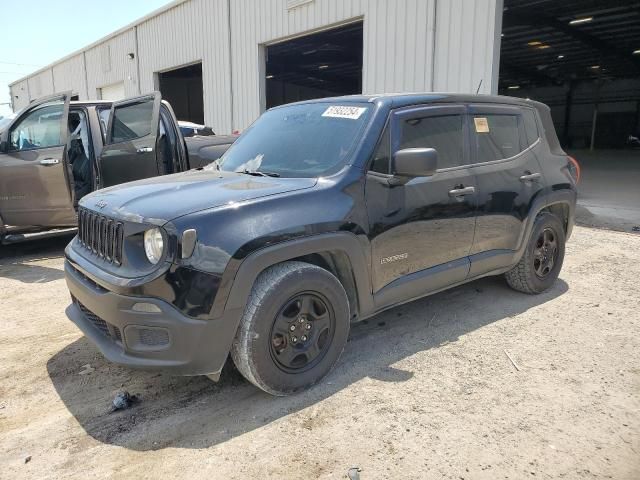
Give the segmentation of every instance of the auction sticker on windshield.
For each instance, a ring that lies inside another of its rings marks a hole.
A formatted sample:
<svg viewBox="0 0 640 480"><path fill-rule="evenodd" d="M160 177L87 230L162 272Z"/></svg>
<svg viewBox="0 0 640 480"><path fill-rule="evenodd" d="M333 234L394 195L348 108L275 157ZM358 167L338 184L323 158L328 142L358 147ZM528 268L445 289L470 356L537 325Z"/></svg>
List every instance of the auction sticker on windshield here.
<svg viewBox="0 0 640 480"><path fill-rule="evenodd" d="M341 106L330 106L322 115L323 117L344 118L357 120L366 110L366 108L361 107Z"/></svg>

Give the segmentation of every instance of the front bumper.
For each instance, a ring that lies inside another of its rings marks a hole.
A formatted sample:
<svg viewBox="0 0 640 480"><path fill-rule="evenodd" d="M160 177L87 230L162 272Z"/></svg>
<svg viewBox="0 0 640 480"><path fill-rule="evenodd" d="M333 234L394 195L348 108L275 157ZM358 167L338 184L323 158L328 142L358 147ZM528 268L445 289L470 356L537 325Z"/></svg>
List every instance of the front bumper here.
<svg viewBox="0 0 640 480"><path fill-rule="evenodd" d="M107 359L115 363L129 367L166 370L179 375L192 375L207 374L216 379L224 365L241 315L242 309L227 311L220 318L203 320L188 317L168 303L157 298L128 295L110 291L103 282L98 283L77 265L65 260L65 278L73 301L66 311L67 315L98 348Z"/></svg>

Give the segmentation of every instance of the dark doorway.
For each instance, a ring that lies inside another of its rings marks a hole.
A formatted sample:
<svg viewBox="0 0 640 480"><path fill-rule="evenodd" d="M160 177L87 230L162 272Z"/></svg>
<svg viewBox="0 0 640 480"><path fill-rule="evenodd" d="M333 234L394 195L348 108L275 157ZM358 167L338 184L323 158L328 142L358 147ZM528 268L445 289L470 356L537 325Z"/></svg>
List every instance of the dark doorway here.
<svg viewBox="0 0 640 480"><path fill-rule="evenodd" d="M158 73L159 87L163 99L168 101L171 105L178 120L188 121L204 125L203 85L202 72L202 63L192 65L164 72Z"/></svg>
<svg viewBox="0 0 640 480"><path fill-rule="evenodd" d="M363 44L363 23L359 22L309 35L266 47L266 108L296 101L340 95L357 94L362 92Z"/></svg>
<svg viewBox="0 0 640 480"><path fill-rule="evenodd" d="M552 0L505 0L504 5L499 90L501 94L530 98L550 105L556 129L563 145L567 148L627 148L629 135L637 137L640 133L640 0L569 0L560 2Z"/></svg>

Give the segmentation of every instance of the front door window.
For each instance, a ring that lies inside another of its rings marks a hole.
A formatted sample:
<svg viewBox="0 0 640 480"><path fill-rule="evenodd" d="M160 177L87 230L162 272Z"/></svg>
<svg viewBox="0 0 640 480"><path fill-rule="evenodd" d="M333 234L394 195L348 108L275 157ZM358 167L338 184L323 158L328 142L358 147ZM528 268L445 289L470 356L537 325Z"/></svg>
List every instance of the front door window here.
<svg viewBox="0 0 640 480"><path fill-rule="evenodd" d="M56 101L44 104L36 108L30 112L16 125L12 129L10 133L10 140L9 151L15 151L30 150L58 146L62 144L62 128L67 126L63 125L64 103Z"/></svg>

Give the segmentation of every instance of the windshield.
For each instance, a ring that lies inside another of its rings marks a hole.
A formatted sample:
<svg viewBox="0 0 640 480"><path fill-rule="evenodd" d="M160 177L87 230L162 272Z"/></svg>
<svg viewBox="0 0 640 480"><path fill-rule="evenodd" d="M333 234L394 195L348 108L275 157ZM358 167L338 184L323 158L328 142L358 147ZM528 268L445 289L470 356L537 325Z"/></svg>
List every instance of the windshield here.
<svg viewBox="0 0 640 480"><path fill-rule="evenodd" d="M248 172L265 172L274 176L291 177L316 177L333 173L346 164L359 137L370 116L371 105L366 103L358 104L310 103L278 108L265 113L237 140L218 162L219 168L225 171Z"/></svg>

